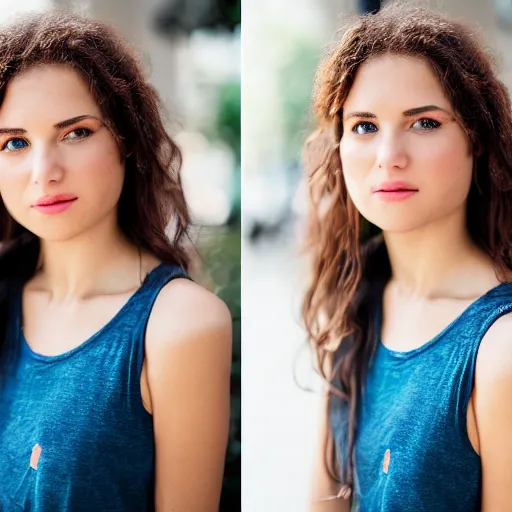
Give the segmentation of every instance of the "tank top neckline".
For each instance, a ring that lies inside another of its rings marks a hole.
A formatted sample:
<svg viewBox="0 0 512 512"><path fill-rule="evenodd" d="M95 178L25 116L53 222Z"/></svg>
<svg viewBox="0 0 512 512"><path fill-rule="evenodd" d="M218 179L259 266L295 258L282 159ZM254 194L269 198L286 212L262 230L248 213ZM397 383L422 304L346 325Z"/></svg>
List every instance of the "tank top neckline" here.
<svg viewBox="0 0 512 512"><path fill-rule="evenodd" d="M436 345L444 336L461 322L470 313L483 302L500 290L508 286L512 286L512 282L502 282L489 290L485 293L477 298L472 302L456 317L435 336L420 346L410 350L404 351L396 350L388 348L383 342L381 336L382 306L382 301L380 301L377 310L377 320L378 348L384 352L389 357L403 360L408 359L420 354Z"/></svg>
<svg viewBox="0 0 512 512"><path fill-rule="evenodd" d="M80 352L115 326L124 314L140 296L154 276L163 268L169 265L167 262L161 262L150 271L146 275L140 286L127 300L112 318L98 330L74 348L60 354L54 355L45 355L34 351L30 346L25 337L23 329L22 298L23 285L17 291L16 304L17 328L16 332L19 336L21 348L21 352L27 355L32 359L45 363L54 363L68 358Z"/></svg>

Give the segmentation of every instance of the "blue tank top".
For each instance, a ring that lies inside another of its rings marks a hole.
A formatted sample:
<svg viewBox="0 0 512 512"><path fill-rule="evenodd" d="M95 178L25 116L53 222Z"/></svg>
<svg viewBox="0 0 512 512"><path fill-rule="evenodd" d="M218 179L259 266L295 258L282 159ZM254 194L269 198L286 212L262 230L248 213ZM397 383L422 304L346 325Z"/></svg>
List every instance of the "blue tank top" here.
<svg viewBox="0 0 512 512"><path fill-rule="evenodd" d="M457 318L433 339L420 347L406 352L399 352L388 349L380 341L370 363L364 392L360 401L354 460L355 467L354 510L364 512L480 512L481 498L481 463L479 455L473 449L467 433L467 409L473 388L476 357L481 340L493 322L503 315L512 311L512 283L503 283L476 300ZM347 407L336 396L331 401L331 425L338 455L345 454L347 417ZM377 316L377 332L380 333L380 312Z"/></svg>
<svg viewBox="0 0 512 512"><path fill-rule="evenodd" d="M161 288L172 279L187 276L181 268L170 264L161 264L147 275L142 285L107 325L79 346L61 355L45 356L32 352L22 334L20 285L11 295L10 334L8 338L9 348L18 352L16 363L9 366L4 389L0 396L0 510L4 512L27 511L36 512L81 511L142 512L154 510L154 442L152 417L143 406L140 387L146 325L154 302Z"/></svg>

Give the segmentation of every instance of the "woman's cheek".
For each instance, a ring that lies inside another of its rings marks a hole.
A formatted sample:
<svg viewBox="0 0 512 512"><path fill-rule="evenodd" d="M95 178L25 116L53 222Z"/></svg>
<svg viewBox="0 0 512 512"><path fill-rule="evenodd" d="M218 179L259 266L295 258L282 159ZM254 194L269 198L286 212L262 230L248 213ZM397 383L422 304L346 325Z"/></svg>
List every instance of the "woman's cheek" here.
<svg viewBox="0 0 512 512"><path fill-rule="evenodd" d="M346 170L344 167L343 176L349 197L356 208L365 218L371 217L372 215L369 193L366 193L367 186L365 178L363 174L357 171L357 167L352 167Z"/></svg>
<svg viewBox="0 0 512 512"><path fill-rule="evenodd" d="M472 179L472 157L466 153L464 145L455 143L449 144L444 143L440 143L435 151L433 147L428 160L428 167L425 171L426 177L430 178L431 183L435 184L440 188L455 193L455 195L465 195L469 189Z"/></svg>
<svg viewBox="0 0 512 512"><path fill-rule="evenodd" d="M364 148L359 144L347 143L340 153L342 165L343 175L349 194L356 205L361 202L367 190L371 186L368 182L373 164L374 159L370 148Z"/></svg>
<svg viewBox="0 0 512 512"><path fill-rule="evenodd" d="M16 176L5 176L0 170L0 195L8 210L16 212L21 209L23 202L23 195L25 188L25 182L20 175Z"/></svg>

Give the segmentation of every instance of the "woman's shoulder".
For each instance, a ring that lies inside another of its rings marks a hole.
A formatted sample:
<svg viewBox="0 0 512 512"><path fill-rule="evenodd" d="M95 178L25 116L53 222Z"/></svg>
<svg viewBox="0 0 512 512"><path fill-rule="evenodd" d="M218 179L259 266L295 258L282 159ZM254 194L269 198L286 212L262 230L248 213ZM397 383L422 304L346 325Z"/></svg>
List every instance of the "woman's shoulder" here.
<svg viewBox="0 0 512 512"><path fill-rule="evenodd" d="M225 303L215 295L196 283L186 278L176 278L165 285L161 290L154 304L147 326L145 340L145 359L147 384L150 392L151 411L160 410L160 418L171 402L174 411L187 409L199 397L190 395L190 390L196 390L198 383L207 383L207 389L201 389L201 400L209 396L215 401L229 388L232 351L232 325L230 313ZM184 399L189 404L182 404ZM175 391L181 389L181 394Z"/></svg>
<svg viewBox="0 0 512 512"><path fill-rule="evenodd" d="M184 272L182 277L175 277L165 284L158 293L149 320L148 329L151 328L164 335L174 333L205 329L209 326L231 324L231 319L229 311L225 303L216 295L190 277L188 272ZM147 253L143 254L143 269L148 276L152 271L157 271L160 266L165 263L152 254Z"/></svg>
<svg viewBox="0 0 512 512"><path fill-rule="evenodd" d="M496 475L506 475L512 461L512 440L510 434L512 427L512 312L502 315L493 323L482 340L478 353L475 375L475 386L473 396L473 404L478 435L479 453L482 461L483 481L483 494L491 506L491 497L497 497L498 502L510 496L510 478L496 478Z"/></svg>
<svg viewBox="0 0 512 512"><path fill-rule="evenodd" d="M231 317L228 307L219 297L199 284L184 277L174 279L163 286L156 299L148 323L146 338L146 342L149 359L151 351L158 352L169 349L176 344L185 343L194 345L206 343L210 340L219 338L226 343L231 342Z"/></svg>
<svg viewBox="0 0 512 512"><path fill-rule="evenodd" d="M484 379L496 378L496 372L501 371L508 372L512 378L512 310L502 315L494 321L487 331L482 340L478 351L477 370Z"/></svg>
<svg viewBox="0 0 512 512"><path fill-rule="evenodd" d="M503 412L503 404L512 404L512 311L502 315L494 321L484 336L479 346L476 360L474 384L475 410L477 421L481 423L490 415L496 417L497 411ZM510 425L512 427L512 407L509 411Z"/></svg>

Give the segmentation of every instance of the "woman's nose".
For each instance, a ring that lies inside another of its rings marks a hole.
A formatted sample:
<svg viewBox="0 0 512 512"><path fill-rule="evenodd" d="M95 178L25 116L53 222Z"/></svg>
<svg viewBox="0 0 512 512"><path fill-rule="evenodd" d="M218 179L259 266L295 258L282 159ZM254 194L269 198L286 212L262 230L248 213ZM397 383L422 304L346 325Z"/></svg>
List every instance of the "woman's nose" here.
<svg viewBox="0 0 512 512"><path fill-rule="evenodd" d="M398 169L405 168L408 162L408 158L404 140L398 133L385 133L381 132L381 136L378 141L377 156L377 163L379 168L388 169Z"/></svg>
<svg viewBox="0 0 512 512"><path fill-rule="evenodd" d="M64 170L59 160L57 150L48 146L32 148L31 163L30 161L31 169L32 181L40 185L44 185L53 182L57 182L61 181L64 174Z"/></svg>

